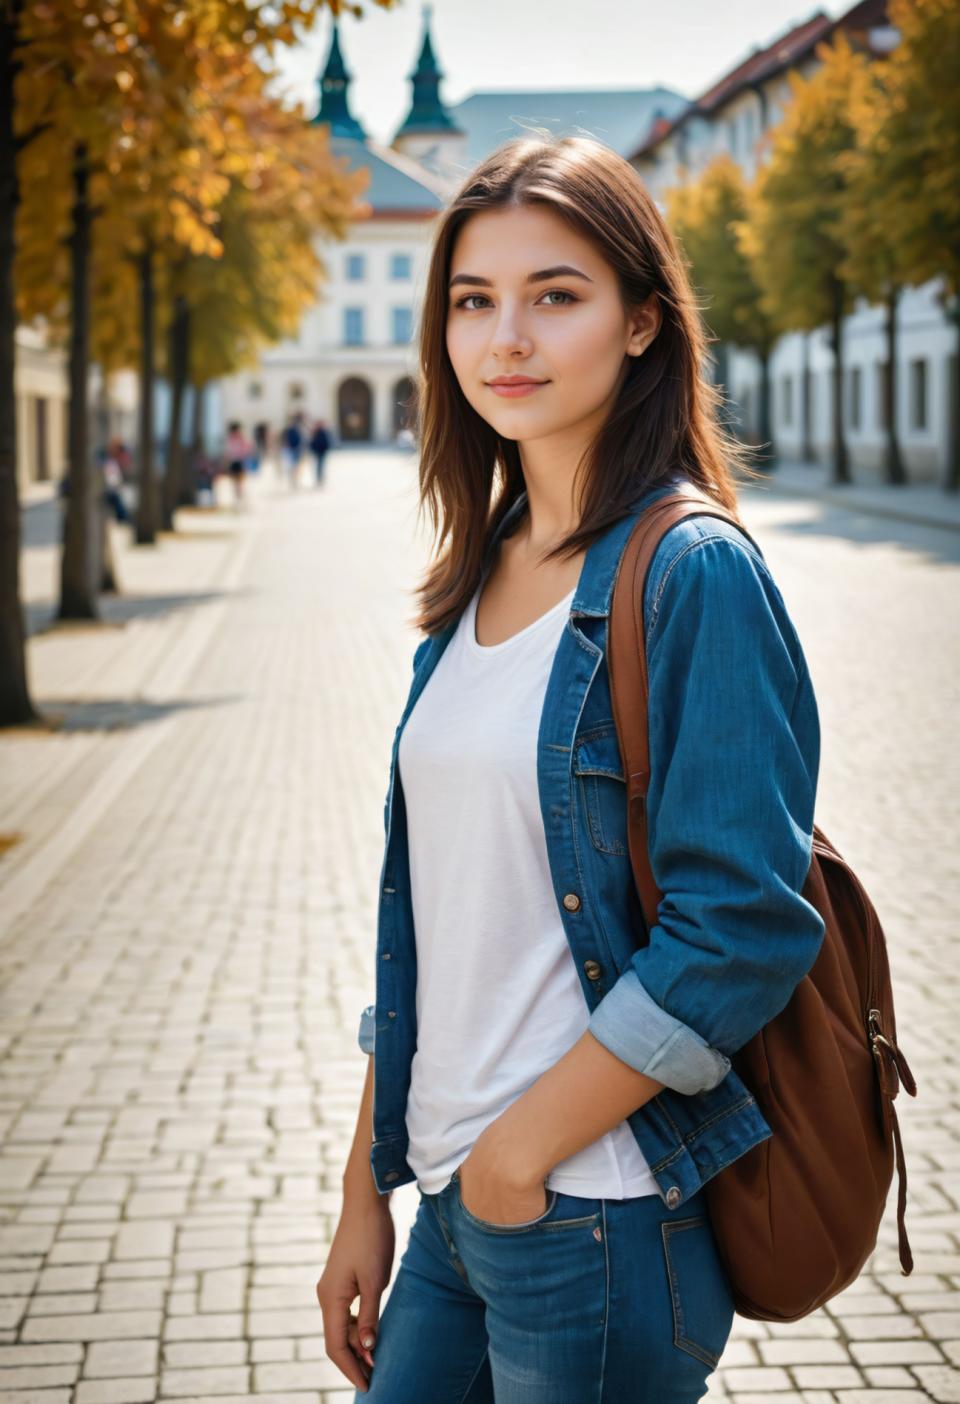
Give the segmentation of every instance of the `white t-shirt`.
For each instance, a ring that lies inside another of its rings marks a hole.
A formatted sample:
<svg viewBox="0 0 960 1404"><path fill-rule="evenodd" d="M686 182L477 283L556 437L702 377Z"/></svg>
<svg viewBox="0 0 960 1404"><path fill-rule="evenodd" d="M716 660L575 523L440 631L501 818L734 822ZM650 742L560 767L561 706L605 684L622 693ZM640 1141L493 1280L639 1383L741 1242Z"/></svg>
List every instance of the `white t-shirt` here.
<svg viewBox="0 0 960 1404"><path fill-rule="evenodd" d="M398 760L408 820L410 873L417 956L417 1040L406 1112L409 1162L423 1193L439 1193L485 1128L568 1050L587 1028L589 1014L553 892L537 787L537 737L547 681L574 591L534 622L498 645L479 646L474 628L479 586L401 732ZM660 1192L626 1120L549 1171L546 1187L586 1197L626 1198Z"/></svg>

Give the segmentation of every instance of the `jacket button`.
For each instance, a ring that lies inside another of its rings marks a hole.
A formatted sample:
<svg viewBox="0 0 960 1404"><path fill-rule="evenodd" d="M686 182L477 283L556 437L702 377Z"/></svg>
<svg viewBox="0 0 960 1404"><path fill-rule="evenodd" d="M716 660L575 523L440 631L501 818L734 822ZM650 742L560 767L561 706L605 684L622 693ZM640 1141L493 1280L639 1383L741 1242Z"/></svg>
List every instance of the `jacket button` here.
<svg viewBox="0 0 960 1404"><path fill-rule="evenodd" d="M579 910L581 906L581 900L576 893L566 893L562 900L564 908L571 912Z"/></svg>
<svg viewBox="0 0 960 1404"><path fill-rule="evenodd" d="M392 1171L384 1174L384 1182L393 1182L399 1178L399 1172Z"/></svg>
<svg viewBox="0 0 960 1404"><path fill-rule="evenodd" d="M677 1186L673 1186L668 1189L665 1200L667 1207L673 1209L679 1204L681 1197L681 1191Z"/></svg>
<svg viewBox="0 0 960 1404"><path fill-rule="evenodd" d="M593 960L587 960L584 964L584 970L587 976L591 980L595 980L599 979L602 973L602 968L599 963Z"/></svg>

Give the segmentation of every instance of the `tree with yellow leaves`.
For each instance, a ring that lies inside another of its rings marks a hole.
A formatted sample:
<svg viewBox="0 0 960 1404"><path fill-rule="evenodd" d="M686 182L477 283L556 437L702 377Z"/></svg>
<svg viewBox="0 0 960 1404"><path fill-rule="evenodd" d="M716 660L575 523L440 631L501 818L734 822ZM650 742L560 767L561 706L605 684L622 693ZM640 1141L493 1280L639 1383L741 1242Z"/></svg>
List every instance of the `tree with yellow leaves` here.
<svg viewBox="0 0 960 1404"><path fill-rule="evenodd" d="M863 121L869 155L868 169L877 221L882 221L884 246L900 280L914 286L939 277L941 303L960 334L960 57L960 9L954 0L890 0L889 21L900 32L900 42L882 65L882 90L868 95ZM960 489L960 432L955 421L952 458L943 485L950 490ZM954 356L954 404L960 404L960 356Z"/></svg>
<svg viewBox="0 0 960 1404"><path fill-rule="evenodd" d="M141 322L151 319L155 249L168 239L197 255L216 250L216 206L225 196L233 176L231 146L218 133L221 118L205 88L212 66L241 71L254 54L269 60L278 45L293 42L321 9L363 11L335 0L280 0L272 6L250 6L246 0L106 0L0 0L0 725L36 719L27 686L19 586L19 508L17 500L15 418L13 411L13 351L17 309L14 280L14 230L23 191L38 188L25 168L46 138L55 144L50 165L59 180L49 190L48 211L62 210L65 185L72 191L64 233L71 250L71 303L64 318L71 340L70 470L61 601L62 613L92 613L88 450L85 412L89 335L89 260L95 212L122 201L137 230L129 250L140 260ZM150 540L155 519L153 500L151 395L142 396L140 440L142 516L138 514L137 535ZM145 359L152 355L153 334L149 324L139 339ZM28 289L20 304L35 315Z"/></svg>
<svg viewBox="0 0 960 1404"><path fill-rule="evenodd" d="M789 73L792 98L779 125L773 131L769 160L760 170L747 199L748 215L740 230L741 241L763 293L763 301L771 318L782 327L810 331L828 323L833 356L832 393L833 481L841 484L851 481L843 413L844 360L842 331L844 319L852 305L852 288L845 267L845 215L849 198L849 178L841 158L856 146L857 133L853 114L870 79L870 60L854 50L841 32L833 45L819 44L816 53L821 65L808 79Z"/></svg>
<svg viewBox="0 0 960 1404"><path fill-rule="evenodd" d="M757 353L761 371L759 418L760 451L754 456L758 464L770 463L776 456L771 434L770 393L770 354L780 329L766 307L751 264L741 246L737 231L746 216L746 188L742 170L728 155L716 157L697 179L667 192L667 217L688 258L695 287L709 300L705 309L707 324L720 340Z"/></svg>

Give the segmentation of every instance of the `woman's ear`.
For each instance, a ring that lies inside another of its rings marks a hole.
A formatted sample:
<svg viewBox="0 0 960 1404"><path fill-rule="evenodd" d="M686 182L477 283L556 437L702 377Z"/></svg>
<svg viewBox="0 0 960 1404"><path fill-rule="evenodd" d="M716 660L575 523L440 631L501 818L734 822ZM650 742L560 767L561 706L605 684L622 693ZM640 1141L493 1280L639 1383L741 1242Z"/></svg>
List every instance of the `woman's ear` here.
<svg viewBox="0 0 960 1404"><path fill-rule="evenodd" d="M628 355L641 356L658 334L662 319L660 304L656 293L651 293L645 301L632 310L630 317L630 336L626 349Z"/></svg>

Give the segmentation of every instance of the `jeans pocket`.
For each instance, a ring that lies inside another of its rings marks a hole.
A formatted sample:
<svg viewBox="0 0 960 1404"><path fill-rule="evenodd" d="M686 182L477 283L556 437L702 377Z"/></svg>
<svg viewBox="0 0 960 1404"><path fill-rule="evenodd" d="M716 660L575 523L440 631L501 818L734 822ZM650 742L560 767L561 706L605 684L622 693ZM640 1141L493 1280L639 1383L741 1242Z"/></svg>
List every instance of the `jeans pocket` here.
<svg viewBox="0 0 960 1404"><path fill-rule="evenodd" d="M550 1231L579 1227L593 1223L598 1217L599 1209L585 1216L551 1218L560 1201L571 1200L574 1208L580 1207L572 1196L563 1195L555 1189L546 1189L547 1203L544 1211L533 1219L513 1224L498 1224L484 1220L473 1214L463 1203L458 1167L453 1173L457 1205L466 1221L487 1233L501 1236L528 1232L539 1227Z"/></svg>
<svg viewBox="0 0 960 1404"><path fill-rule="evenodd" d="M675 1345L713 1368L718 1365L733 1324L734 1302L728 1279L719 1254L710 1221L705 1213L684 1219L661 1222L661 1230L668 1282L671 1295Z"/></svg>
<svg viewBox="0 0 960 1404"><path fill-rule="evenodd" d="M478 1227L492 1233L507 1234L526 1231L538 1224L548 1216L556 1204L557 1194L555 1190L547 1190L547 1203L544 1211L533 1219L512 1224L502 1225L483 1220L470 1212L463 1202L459 1171L459 1166L453 1173L451 1178L454 1183L457 1202L462 1213L467 1220Z"/></svg>

